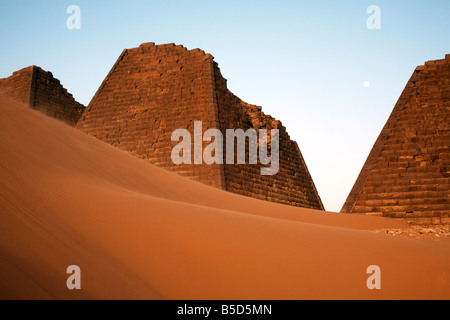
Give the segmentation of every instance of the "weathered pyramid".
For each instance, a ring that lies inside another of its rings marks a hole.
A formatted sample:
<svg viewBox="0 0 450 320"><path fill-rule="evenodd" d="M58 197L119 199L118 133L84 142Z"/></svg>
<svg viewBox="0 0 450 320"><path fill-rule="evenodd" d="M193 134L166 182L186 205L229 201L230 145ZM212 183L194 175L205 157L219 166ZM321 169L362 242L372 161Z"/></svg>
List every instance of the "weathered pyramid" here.
<svg viewBox="0 0 450 320"><path fill-rule="evenodd" d="M75 126L85 108L82 104L76 102L72 95L68 93L66 89L61 84L59 80L54 78L51 72L47 72L36 66L31 66L15 72L8 78L0 79L0 91L4 94L18 101L26 104L30 107L50 116L65 122L71 126Z"/></svg>
<svg viewBox="0 0 450 320"><path fill-rule="evenodd" d="M448 224L450 211L450 125L450 54L443 60L431 61L417 68L405 88L390 117L377 140L341 212L346 213L367 213L378 214L390 217L407 218L413 223L424 224Z"/></svg>
<svg viewBox="0 0 450 320"><path fill-rule="evenodd" d="M124 50L102 84L78 123L77 127L85 132L135 155L149 162L215 187L251 197L292 205L320 209L324 209L296 142L291 141L285 129L280 122L261 112L261 108L242 101L227 89L227 84L212 56L198 49L190 51L181 46L146 43L137 48ZM182 128L192 133L195 121L202 121L203 133L208 129L219 129L222 133L227 129L268 129L280 129L280 161L278 174L271 176L262 176L260 172L261 164L253 165L248 164L236 165L227 164L175 165L171 159L171 150L178 143L170 141L174 130Z"/></svg>

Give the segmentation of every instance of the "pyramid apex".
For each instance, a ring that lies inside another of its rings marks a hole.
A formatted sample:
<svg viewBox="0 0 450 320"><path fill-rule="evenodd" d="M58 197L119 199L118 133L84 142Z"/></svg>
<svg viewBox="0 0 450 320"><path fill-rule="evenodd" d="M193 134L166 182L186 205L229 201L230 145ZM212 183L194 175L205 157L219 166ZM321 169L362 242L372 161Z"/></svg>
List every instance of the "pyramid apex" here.
<svg viewBox="0 0 450 320"><path fill-rule="evenodd" d="M139 48L146 47L151 47L155 46L155 43L153 42L149 42L147 43L142 43L139 47Z"/></svg>
<svg viewBox="0 0 450 320"><path fill-rule="evenodd" d="M205 51L202 50L198 48L194 48L196 49L190 50L190 53L195 54L205 55Z"/></svg>

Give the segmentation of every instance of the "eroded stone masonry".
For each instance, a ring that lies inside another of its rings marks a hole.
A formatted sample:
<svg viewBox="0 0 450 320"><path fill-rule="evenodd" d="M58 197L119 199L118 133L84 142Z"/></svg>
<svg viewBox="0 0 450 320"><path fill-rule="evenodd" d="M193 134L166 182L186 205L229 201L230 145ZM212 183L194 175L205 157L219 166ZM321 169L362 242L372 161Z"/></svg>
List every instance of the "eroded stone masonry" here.
<svg viewBox="0 0 450 320"><path fill-rule="evenodd" d="M415 224L450 224L450 151L450 54L444 60L430 61L416 69L406 86L391 115L377 140L341 212L348 213L369 213L382 215L387 217L404 218Z"/></svg>
<svg viewBox="0 0 450 320"><path fill-rule="evenodd" d="M25 104L31 108L62 121L72 126L75 126L82 114L85 108L82 104L76 102L72 95L62 86L59 80L53 77L52 73L47 72L36 66L31 66L15 72L9 77L4 79L0 79L0 91L7 96Z"/></svg>
<svg viewBox="0 0 450 320"><path fill-rule="evenodd" d="M323 206L296 141L291 140L281 122L263 113L260 107L245 103L230 92L217 64L210 55L198 49L188 50L179 44L157 45L146 43L137 48L124 50L102 84L76 126L83 131L151 163L160 166L214 187L251 197L291 205L324 210ZM271 176L262 176L260 172L261 164L253 165L248 164L242 165L220 164L208 165L174 165L171 159L172 148L179 142L171 142L172 132L177 129L186 129L193 134L194 130L194 121L203 121L203 133L209 129L220 129L223 134L226 129L266 129L278 129L280 133L280 164L278 174Z"/></svg>

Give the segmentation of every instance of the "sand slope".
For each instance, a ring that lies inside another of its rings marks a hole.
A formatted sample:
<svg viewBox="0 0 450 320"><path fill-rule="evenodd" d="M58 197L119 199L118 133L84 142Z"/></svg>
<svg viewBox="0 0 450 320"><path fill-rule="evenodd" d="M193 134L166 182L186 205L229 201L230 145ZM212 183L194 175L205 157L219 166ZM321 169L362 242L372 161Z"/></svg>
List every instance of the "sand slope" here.
<svg viewBox="0 0 450 320"><path fill-rule="evenodd" d="M0 298L87 299L361 299L450 298L450 241L435 242L396 238L367 231L382 228L403 228L403 222L383 218L337 214L290 207L251 199L214 189L155 167L63 124L0 96ZM69 291L66 287L66 267L77 264L82 269L82 291ZM382 291L369 291L366 286L366 267L376 264L382 269Z"/></svg>

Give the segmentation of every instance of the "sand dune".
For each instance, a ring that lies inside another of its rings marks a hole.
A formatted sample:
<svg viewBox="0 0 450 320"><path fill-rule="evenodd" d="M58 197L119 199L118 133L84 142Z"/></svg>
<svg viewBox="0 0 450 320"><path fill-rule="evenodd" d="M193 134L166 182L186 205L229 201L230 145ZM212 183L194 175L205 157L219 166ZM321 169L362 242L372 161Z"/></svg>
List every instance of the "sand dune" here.
<svg viewBox="0 0 450 320"><path fill-rule="evenodd" d="M328 213L264 202L213 189L151 165L50 118L0 96L0 247L0 298L47 299L392 299L450 299L450 240L437 242L398 238L375 233L369 230L406 227L402 221L374 217ZM72 292L66 288L66 267L77 264L82 269L82 290ZM366 268L371 265L380 265L382 272L382 290L368 291Z"/></svg>

